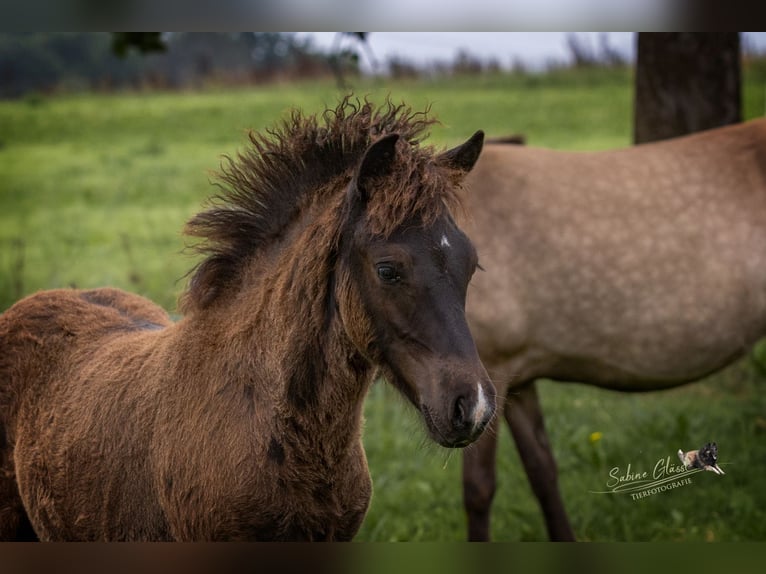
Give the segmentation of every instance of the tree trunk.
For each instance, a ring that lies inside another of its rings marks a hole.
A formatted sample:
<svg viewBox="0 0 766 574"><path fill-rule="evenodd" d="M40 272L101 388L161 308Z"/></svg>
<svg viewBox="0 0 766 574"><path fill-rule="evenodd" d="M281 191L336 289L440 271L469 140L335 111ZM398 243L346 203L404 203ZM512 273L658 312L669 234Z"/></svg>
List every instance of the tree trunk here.
<svg viewBox="0 0 766 574"><path fill-rule="evenodd" d="M638 33L634 119L634 142L639 143L670 138L741 121L741 88L740 39L738 33Z"/></svg>

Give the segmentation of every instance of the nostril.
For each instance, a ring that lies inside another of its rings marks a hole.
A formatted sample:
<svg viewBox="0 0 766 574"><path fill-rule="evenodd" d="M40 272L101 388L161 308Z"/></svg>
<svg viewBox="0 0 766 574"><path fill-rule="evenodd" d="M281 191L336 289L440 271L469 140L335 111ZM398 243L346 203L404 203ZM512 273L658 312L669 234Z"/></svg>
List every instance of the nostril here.
<svg viewBox="0 0 766 574"><path fill-rule="evenodd" d="M461 396L456 399L453 412L453 427L460 428L464 426L466 420L465 407L464 403L465 403L464 397Z"/></svg>

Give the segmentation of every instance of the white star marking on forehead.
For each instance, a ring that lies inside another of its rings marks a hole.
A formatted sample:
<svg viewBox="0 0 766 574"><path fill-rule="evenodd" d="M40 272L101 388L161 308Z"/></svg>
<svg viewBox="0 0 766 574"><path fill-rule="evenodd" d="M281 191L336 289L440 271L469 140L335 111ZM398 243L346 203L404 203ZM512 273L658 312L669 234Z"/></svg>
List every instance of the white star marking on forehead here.
<svg viewBox="0 0 766 574"><path fill-rule="evenodd" d="M451 247L451 245L446 236L446 234L443 234L441 238L440 245L443 247Z"/></svg>

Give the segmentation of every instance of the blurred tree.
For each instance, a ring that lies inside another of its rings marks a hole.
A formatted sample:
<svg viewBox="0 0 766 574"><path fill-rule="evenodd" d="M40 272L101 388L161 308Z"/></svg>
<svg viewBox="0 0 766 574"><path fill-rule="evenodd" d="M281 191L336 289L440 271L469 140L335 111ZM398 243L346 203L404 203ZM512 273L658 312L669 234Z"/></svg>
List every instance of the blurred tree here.
<svg viewBox="0 0 766 574"><path fill-rule="evenodd" d="M52 90L60 79L62 72L61 66L55 55L51 53L36 35L26 33L4 34L0 39L0 98L13 98L18 97L28 92Z"/></svg>
<svg viewBox="0 0 766 574"><path fill-rule="evenodd" d="M337 32L331 49L330 64L335 74L337 83L340 89L346 89L345 74L348 70L358 71L359 63L359 55L358 48L360 47L364 49L371 66L373 70L377 68L377 63L368 41L369 32ZM349 47L341 48L341 43L344 38L349 38L356 42L354 47Z"/></svg>
<svg viewBox="0 0 766 574"><path fill-rule="evenodd" d="M579 35L574 33L568 33L566 36L566 45L572 58L572 64L575 68L592 67L598 65L598 58L588 42Z"/></svg>
<svg viewBox="0 0 766 574"><path fill-rule="evenodd" d="M741 121L741 71L739 33L638 33L634 118L634 142L639 143L669 138Z"/></svg>
<svg viewBox="0 0 766 574"><path fill-rule="evenodd" d="M130 48L134 48L144 54L154 52L163 52L167 50L167 46L160 32L116 32L112 34L112 49L115 54L121 57L125 56Z"/></svg>
<svg viewBox="0 0 766 574"><path fill-rule="evenodd" d="M183 32L161 33L90 33L72 32L14 33L0 32L0 98L17 98L29 92L78 91L86 89L110 90L124 87L161 89L204 86L208 82L224 85L245 85L279 78L314 78L330 75L328 55L316 49L309 38L300 38L290 33L189 33Z"/></svg>

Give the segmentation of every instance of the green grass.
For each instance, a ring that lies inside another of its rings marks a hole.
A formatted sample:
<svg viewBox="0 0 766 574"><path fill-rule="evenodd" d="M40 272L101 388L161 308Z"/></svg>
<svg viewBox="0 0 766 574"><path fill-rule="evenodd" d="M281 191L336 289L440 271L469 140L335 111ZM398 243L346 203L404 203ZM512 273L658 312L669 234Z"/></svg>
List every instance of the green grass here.
<svg viewBox="0 0 766 574"><path fill-rule="evenodd" d="M0 103L0 311L35 290L66 286L91 287L109 284L143 294L172 311L194 258L184 252L183 224L213 191L208 180L223 154L232 154L245 143L245 129L270 126L294 106L312 113L334 103L340 94L332 83L282 85L226 91L36 97ZM766 475L766 405L763 376L749 357L708 381L666 392L636 395L615 393L575 384L538 382L549 432L559 466L561 487L577 536L585 540L754 540L766 538L766 494L761 477ZM481 127L491 136L525 133L530 144L567 149L606 149L630 144L632 119L631 71L563 71L543 76L495 76L395 83L379 80L357 82L356 93L380 103L387 95L420 109L429 104L443 125L433 127L431 142L441 146L454 145ZM366 403L365 443L374 484L373 504L357 539L363 541L414 540L453 541L465 538L460 479L461 455L430 444L414 411L389 386L376 383ZM710 440L718 441L727 474L721 478L710 473L695 475L691 486L636 501L624 496L598 494L613 466L652 467L657 459ZM499 442L498 491L493 509L493 537L498 540L546 540L544 524L507 430L502 428ZM761 64L746 69L744 116L763 115L766 74ZM588 440L592 432L602 433L599 441Z"/></svg>
<svg viewBox="0 0 766 574"><path fill-rule="evenodd" d="M561 490L575 531L579 540L602 541L749 541L766 539L766 491L763 487L763 474L766 470L766 401L763 397L764 376L749 357L706 381L669 391L643 394L615 393L573 383L538 382L546 423L559 467ZM375 487L372 507L357 539L387 541L410 540L460 541L464 538L465 524L461 500L461 457L423 442L416 429L421 425L392 389L379 384L368 399L366 446ZM547 540L545 526L507 428L501 429L498 450L498 489L493 507L492 531L494 540L517 541ZM706 472L691 476L693 484L635 501L628 495L594 494L604 490L612 467L652 471L658 460L670 456L671 465L677 463L675 451L696 448L710 440L717 442L725 477ZM603 435L594 444L589 437L596 431Z"/></svg>
<svg viewBox="0 0 766 574"><path fill-rule="evenodd" d="M223 154L232 154L244 144L246 130L267 128L294 107L313 113L335 103L340 95L332 83L269 86L257 89L170 94L76 95L54 98L35 97L0 104L0 309L4 309L23 294L41 289L71 285L86 287L110 284L135 290L171 310L183 283L177 283L195 261L179 254L184 246L181 228L211 192L210 172L218 167ZM617 72L598 78L596 89L580 79L571 86L552 76L549 86L543 79L500 76L459 80L452 83L415 82L392 85L379 80L357 86L356 93L381 103L387 96L422 110L428 105L443 124L433 128L431 142L447 146L463 140L477 129L485 129L489 135L527 133L530 144L579 149L602 149L630 143L630 78L628 72Z"/></svg>

